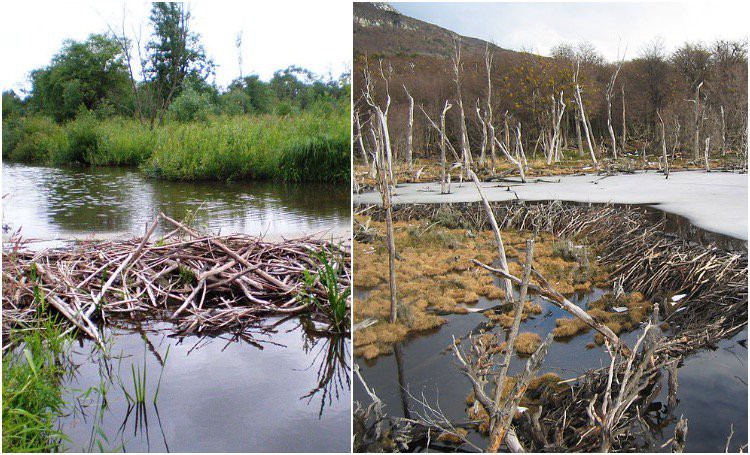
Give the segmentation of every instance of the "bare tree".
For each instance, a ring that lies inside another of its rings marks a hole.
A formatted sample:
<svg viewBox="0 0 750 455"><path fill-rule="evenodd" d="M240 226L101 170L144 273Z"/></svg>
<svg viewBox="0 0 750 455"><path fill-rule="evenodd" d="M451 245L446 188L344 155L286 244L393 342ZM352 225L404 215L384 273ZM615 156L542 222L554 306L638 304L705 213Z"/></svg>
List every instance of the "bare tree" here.
<svg viewBox="0 0 750 455"><path fill-rule="evenodd" d="M622 108L622 121L621 144L621 148L624 154L625 153L626 147L626 140L627 132L626 121L625 98L625 86L624 82L621 86Z"/></svg>
<svg viewBox="0 0 750 455"><path fill-rule="evenodd" d="M480 181L472 169L468 169L469 176L473 181L481 198L491 226L494 234L498 250L498 254L501 270L508 274L508 266L506 254L501 234L493 212L489 203L482 190ZM513 287L510 278L504 278L505 298L507 302L513 299Z"/></svg>
<svg viewBox="0 0 750 455"><path fill-rule="evenodd" d="M406 144L406 157L408 169L410 173L413 171L413 149L413 131L414 109L414 100L407 89L405 85L403 87L409 100L408 121L407 125Z"/></svg>
<svg viewBox="0 0 750 455"><path fill-rule="evenodd" d="M447 101L446 101L440 117L440 138L441 142L440 151L441 175L441 194L446 194L450 191L447 189L446 172L446 143L449 143L446 138L445 131L445 119L447 111L453 106Z"/></svg>
<svg viewBox="0 0 750 455"><path fill-rule="evenodd" d="M706 172L710 172L709 153L710 139L712 138L709 136L705 138L704 158L705 164L705 168Z"/></svg>
<svg viewBox="0 0 750 455"><path fill-rule="evenodd" d="M382 136L383 145L387 162L386 167L389 181L389 185L395 185L395 181L393 176L392 157L392 152L388 122L388 114L391 103L391 99L389 91L389 78L392 71L390 65L388 72L389 76L386 78L386 73L383 69L382 60L379 63L381 77L385 83L385 106L382 108L376 101L374 97L374 85L368 64L363 70L364 82L363 94L365 101L375 113L377 117Z"/></svg>
<svg viewBox="0 0 750 455"><path fill-rule="evenodd" d="M368 155L364 143L362 132L362 127L361 122L359 116L359 112L356 108L353 113L356 130L355 131L355 136L359 145L365 165L369 166Z"/></svg>
<svg viewBox="0 0 750 455"><path fill-rule="evenodd" d="M381 60L381 75L386 83L386 101L384 110L375 100L373 84L368 66L363 70L365 82L363 92L365 101L376 114L377 125L373 125L371 118L371 133L376 144L374 160L378 178L378 184L382 199L383 206L386 214L386 238L389 255L390 322L394 323L397 319L397 295L395 269L395 241L393 231L392 206L392 188L395 184L393 178L390 140L387 121L387 116L391 101L390 95L388 91L388 80L383 72Z"/></svg>
<svg viewBox="0 0 750 455"><path fill-rule="evenodd" d="M488 131L490 155L492 169L494 169L496 164L496 157L494 137L495 137L495 129L493 123L492 98L492 94L491 71L494 54L489 51L489 44L487 44L485 51L485 66L487 78L487 95L485 109L485 114L484 123ZM480 164L484 164L481 161Z"/></svg>
<svg viewBox="0 0 750 455"><path fill-rule="evenodd" d="M485 154L487 146L488 138L488 130L487 125L484 119L480 109L479 100L477 99L475 108L477 115L477 117L482 129L482 139L480 147L480 155L478 163L480 167L484 165L485 159Z"/></svg>
<svg viewBox="0 0 750 455"><path fill-rule="evenodd" d="M666 180L669 176L669 163L667 154L666 137L665 125L659 111L657 109L657 115L659 119L661 127L662 158L661 160L662 162Z"/></svg>
<svg viewBox="0 0 750 455"><path fill-rule="evenodd" d="M561 131L560 127L566 105L564 104L563 93L561 90L559 102L553 95L552 98L552 137L548 145L547 156L547 165L551 164L554 159L555 163L560 161L559 151L560 135Z"/></svg>
<svg viewBox="0 0 750 455"><path fill-rule="evenodd" d="M580 118L580 114L576 108L574 118L576 130L577 146L579 152L579 156L584 156L584 151L582 141L581 129L580 125L581 123Z"/></svg>
<svg viewBox="0 0 750 455"><path fill-rule="evenodd" d="M578 77L580 68L580 61L576 61L576 69L574 73L574 78L575 92L574 96L577 104L587 143L590 155L593 163L597 164L596 156L592 145L592 141L588 123L586 118L583 101L582 99L580 85L578 81Z"/></svg>
<svg viewBox="0 0 750 455"><path fill-rule="evenodd" d="M454 81L456 88L456 99L459 110L459 122L461 138L462 162L465 172L467 172L472 161L466 125L465 113L462 100L462 79L463 65L461 61L461 42L459 37L454 37L454 54L452 58L453 71L454 75Z"/></svg>
<svg viewBox="0 0 750 455"><path fill-rule="evenodd" d="M681 127L681 125L677 116L675 116L675 124L674 133L673 146L671 154L671 159L674 160L676 151L679 145L679 134Z"/></svg>
<svg viewBox="0 0 750 455"><path fill-rule="evenodd" d="M726 152L726 127L724 107L722 104L720 107L721 129L721 137L722 139L721 148L720 148L722 156L725 156Z"/></svg>
<svg viewBox="0 0 750 455"><path fill-rule="evenodd" d="M612 155L615 160L617 159L617 148L616 139L612 123L612 112L611 101L617 77L621 69L624 58L623 54L623 58L618 61L616 68L608 83L605 95L607 107L607 126L612 145ZM623 108L623 114L624 112L624 106Z"/></svg>
<svg viewBox="0 0 750 455"><path fill-rule="evenodd" d="M686 100L686 101L694 103L694 139L693 143L694 153L694 159L697 163L700 158L700 152L699 148L700 138L700 129L702 118L702 105L700 99L700 90L704 83L701 81L696 87L695 92L695 96L693 100Z"/></svg>

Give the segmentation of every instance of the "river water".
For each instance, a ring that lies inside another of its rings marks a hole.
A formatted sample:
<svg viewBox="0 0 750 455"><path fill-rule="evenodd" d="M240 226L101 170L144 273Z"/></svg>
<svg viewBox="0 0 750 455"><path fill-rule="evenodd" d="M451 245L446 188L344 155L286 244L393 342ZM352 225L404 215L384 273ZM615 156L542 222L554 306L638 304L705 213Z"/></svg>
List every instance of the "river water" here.
<svg viewBox="0 0 750 455"><path fill-rule="evenodd" d="M83 341L73 349L72 360L79 367L64 381L63 389L68 408L59 422L61 430L71 439L65 445L68 451L193 452L347 452L350 448L350 340L340 337L321 337L310 334L300 319L268 320L276 325L272 333L246 332L254 338L252 343L233 339L231 334L214 338L188 337L182 340L168 336L169 325L161 323L105 330L108 352L106 361L92 342ZM135 404L135 378L144 378L145 399L141 405Z"/></svg>
<svg viewBox="0 0 750 455"><path fill-rule="evenodd" d="M58 425L70 440L63 445L70 451L283 452L287 451L346 452L350 450L350 340L322 336L306 321L296 318L263 321L276 324L272 333L250 328L239 340L232 332L213 338L172 338L170 325L156 322L139 326L102 327L107 341L107 357L88 340L79 340L70 354L75 369L61 384L67 408ZM315 234L348 238L350 227L350 186L267 182L170 182L147 179L134 168L57 168L3 163L2 176L4 237L19 229L23 237L41 240L30 245L36 249L61 246L77 239L121 239L140 235L160 211L177 220L191 219L191 223L221 234L244 233L276 239ZM137 381L145 385L141 404L134 404ZM168 228L160 224L157 236Z"/></svg>
<svg viewBox="0 0 750 455"><path fill-rule="evenodd" d="M317 233L325 236L328 232L340 235L350 229L350 190L348 185L290 184L274 182L172 182L147 179L135 169L109 167L89 168L59 168L2 163L3 223L6 232L20 228L24 237L49 241L63 241L94 236L101 238L126 238L143 234L145 227L160 211L177 220L193 218L193 224L210 228L213 232L230 233L266 234L272 238L289 237Z"/></svg>

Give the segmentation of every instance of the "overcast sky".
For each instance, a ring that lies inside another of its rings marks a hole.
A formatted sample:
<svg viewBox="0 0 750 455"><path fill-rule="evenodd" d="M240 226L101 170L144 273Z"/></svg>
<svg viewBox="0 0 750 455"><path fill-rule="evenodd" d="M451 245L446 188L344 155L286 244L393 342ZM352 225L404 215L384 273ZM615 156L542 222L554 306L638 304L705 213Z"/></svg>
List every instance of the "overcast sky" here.
<svg viewBox="0 0 750 455"><path fill-rule="evenodd" d="M663 38L669 51L686 41L712 41L717 38L736 39L747 37L749 10L747 1L739 2L703 2L643 3L404 3L394 2L390 4L406 15L444 27L463 35L494 41L500 47L516 50L525 50L546 55L555 44L563 41L576 43L583 39L592 42L608 60L616 60L619 44L621 53L628 45L627 58L635 57L643 45L659 35Z"/></svg>
<svg viewBox="0 0 750 455"><path fill-rule="evenodd" d="M310 69L319 74L332 73L335 77L350 66L352 38L351 2L338 0L312 1L215 1L199 0L191 3L194 29L202 35L202 41L207 52L217 65L216 80L219 85L225 86L240 74L235 43L237 33L243 31L243 71L245 75L255 73L268 80L275 70L294 64ZM0 14L3 19L0 29L0 81L3 89L26 87L29 71L47 64L66 38L82 40L92 33L106 32L108 21L119 28L125 5L129 20L135 24L146 24L150 7L149 3L140 1L81 1L41 2L13 0L0 3Z"/></svg>

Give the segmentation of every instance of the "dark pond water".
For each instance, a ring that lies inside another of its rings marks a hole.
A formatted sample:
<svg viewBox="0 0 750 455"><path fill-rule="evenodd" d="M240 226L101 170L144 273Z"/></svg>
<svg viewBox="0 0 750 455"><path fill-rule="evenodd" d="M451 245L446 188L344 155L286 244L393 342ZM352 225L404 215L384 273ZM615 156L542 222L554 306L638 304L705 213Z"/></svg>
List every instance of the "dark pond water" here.
<svg viewBox="0 0 750 455"><path fill-rule="evenodd" d="M388 414L399 416L426 415L422 401L425 397L433 409L437 404L448 418L455 421L467 421L465 398L472 387L459 370L449 348L454 340L485 327L488 318L480 313L446 316L448 322L438 329L415 336L396 346L394 354L369 361L355 359L366 382L384 402ZM686 450L692 452L722 452L732 425L735 431L729 451L736 450L748 441L748 374L747 329L730 339L720 341L715 350L702 350L686 358L678 370L678 405L672 415L660 415L661 430L654 435L661 444L674 435L674 421L682 415L690 422ZM604 347L586 348L595 336L590 332L565 341L553 341L541 372L554 372L564 379L577 377L589 369L609 365L609 357ZM555 328L555 319L570 315L540 297L529 298L543 307L542 313L523 322L520 331L539 333L543 338ZM747 248L747 243L715 234L711 235L684 224L685 220L672 217L667 219L671 232L696 241L700 239L728 249ZM589 292L574 295L568 299L584 309L608 291L595 288ZM474 308L487 309L502 302L481 298ZM366 395L359 381L354 381L355 400L366 400ZM620 336L628 345L633 345L640 332L636 331ZM645 208L656 222L669 215L651 208ZM525 362L514 357L510 374L521 371ZM486 444L481 435L473 432L468 438L481 447ZM355 292L355 305L366 298L367 291L360 289ZM664 374L664 392L668 388ZM505 329L493 327L492 332ZM667 398L659 397L664 404Z"/></svg>
<svg viewBox="0 0 750 455"><path fill-rule="evenodd" d="M231 341L231 335L211 339L191 337L181 340L167 336L170 326L164 324L108 330L108 360L104 360L92 343L85 341L73 348L73 360L79 367L65 382L63 390L70 407L58 423L71 440L67 445L68 451L193 452L286 452L290 451L345 452L350 451L350 377L349 373L350 343L348 339L317 337L309 334L298 318L284 320L276 319L267 322L277 323L272 333L251 332L255 342ZM129 401L127 395L135 399L135 378L145 378L145 399L140 407Z"/></svg>
<svg viewBox="0 0 750 455"><path fill-rule="evenodd" d="M108 328L108 358L87 341L75 347L72 356L77 369L63 384L66 401L72 404L59 424L69 438L68 451L117 451L282 452L286 451L347 452L350 448L349 340L310 336L298 318L279 322L273 333L254 333L255 342L231 341L232 333L211 339L169 338L170 326L156 323L145 327ZM336 236L350 231L350 188L346 186L252 182L169 182L146 179L135 169L111 168L56 168L3 163L3 225L14 231L20 228L23 237L45 240L32 245L36 248L55 246L77 238L125 238L140 235L160 211L179 221L192 216L193 223L223 234L245 233L276 238L330 232ZM134 405L136 378L144 376L144 404Z"/></svg>
<svg viewBox="0 0 750 455"><path fill-rule="evenodd" d="M274 237L308 234L332 230L350 229L350 186L315 184L288 184L273 182L170 182L147 179L135 169L117 168L57 168L3 163L3 224L13 230L21 228L24 237L48 240L84 237L93 234L104 237L142 235L146 224L151 222L160 211L175 219L183 220L191 213L198 225L209 227L213 232L232 233L267 234Z"/></svg>

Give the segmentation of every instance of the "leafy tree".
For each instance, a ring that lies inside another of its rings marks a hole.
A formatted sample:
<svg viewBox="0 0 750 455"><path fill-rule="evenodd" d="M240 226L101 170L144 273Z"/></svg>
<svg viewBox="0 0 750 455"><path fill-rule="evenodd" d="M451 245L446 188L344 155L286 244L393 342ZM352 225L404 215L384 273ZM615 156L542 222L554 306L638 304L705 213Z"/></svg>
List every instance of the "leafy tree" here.
<svg viewBox="0 0 750 455"><path fill-rule="evenodd" d="M157 115L160 123L173 100L181 93L186 78L205 81L208 76L213 73L214 64L206 55L203 47L200 42L200 35L190 29L191 12L184 3L155 2L152 7L150 18L154 28L154 33L151 40L146 46L148 57L146 72L152 85L156 111L151 117L152 126Z"/></svg>
<svg viewBox="0 0 750 455"><path fill-rule="evenodd" d="M179 121L185 122L194 121L206 121L213 107L210 93L200 93L191 87L187 87L182 92L169 107L169 111L173 118Z"/></svg>
<svg viewBox="0 0 750 455"><path fill-rule="evenodd" d="M93 111L107 99L116 105L122 105L127 92L127 84L128 78L121 51L116 41L105 35L93 34L86 41L80 42L69 40L65 41L60 52L54 56L50 64L46 67L31 72L32 86L30 103L38 111L53 116L58 122L74 118L80 106Z"/></svg>
<svg viewBox="0 0 750 455"><path fill-rule="evenodd" d="M2 119L5 120L11 117L17 117L23 115L24 103L13 90L2 91Z"/></svg>

